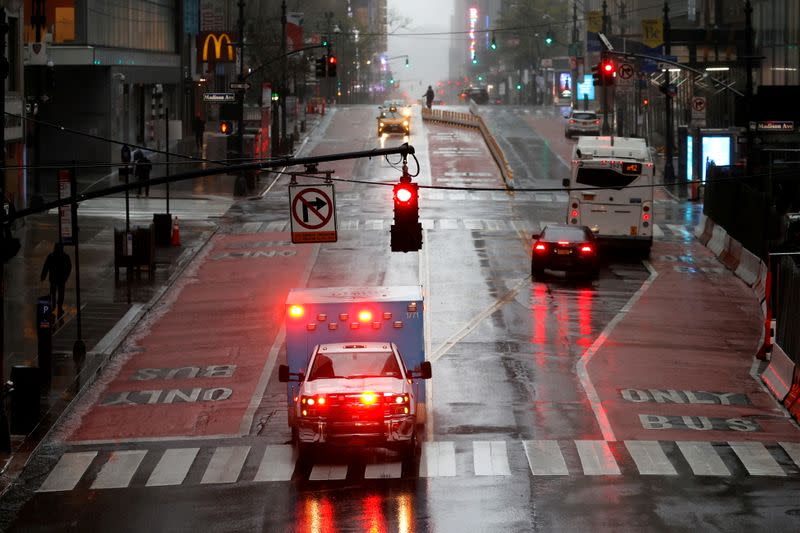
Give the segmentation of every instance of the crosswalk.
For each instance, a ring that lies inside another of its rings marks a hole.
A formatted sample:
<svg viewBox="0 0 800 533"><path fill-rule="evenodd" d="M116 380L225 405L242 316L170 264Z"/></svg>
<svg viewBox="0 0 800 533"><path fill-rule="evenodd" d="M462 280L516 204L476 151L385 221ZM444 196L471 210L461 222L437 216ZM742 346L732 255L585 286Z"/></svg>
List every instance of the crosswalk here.
<svg viewBox="0 0 800 533"><path fill-rule="evenodd" d="M364 463L364 456L343 462L316 460L309 468L301 466L294 447L283 444L262 444L200 448L135 449L104 451L77 451L64 453L37 492L62 492L82 488L97 490L133 487L160 487L198 484L211 485L249 482L334 481L360 477L364 479L406 479L423 478L545 476L699 476L708 477L759 476L800 478L800 443L782 442L771 444L749 441L720 443L685 441L650 441L632 440L617 442L590 440L528 440L518 441L489 440L485 441L436 441L423 443L418 464L406 465L395 455L379 456Z"/></svg>

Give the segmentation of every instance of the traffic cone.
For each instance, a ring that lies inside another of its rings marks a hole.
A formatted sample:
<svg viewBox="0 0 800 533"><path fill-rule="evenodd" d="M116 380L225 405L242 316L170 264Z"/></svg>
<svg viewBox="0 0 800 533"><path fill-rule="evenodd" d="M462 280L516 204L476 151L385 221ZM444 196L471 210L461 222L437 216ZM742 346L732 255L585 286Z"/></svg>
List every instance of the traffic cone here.
<svg viewBox="0 0 800 533"><path fill-rule="evenodd" d="M180 237L180 232L178 219L175 215L173 224L171 240L171 246L181 246Z"/></svg>

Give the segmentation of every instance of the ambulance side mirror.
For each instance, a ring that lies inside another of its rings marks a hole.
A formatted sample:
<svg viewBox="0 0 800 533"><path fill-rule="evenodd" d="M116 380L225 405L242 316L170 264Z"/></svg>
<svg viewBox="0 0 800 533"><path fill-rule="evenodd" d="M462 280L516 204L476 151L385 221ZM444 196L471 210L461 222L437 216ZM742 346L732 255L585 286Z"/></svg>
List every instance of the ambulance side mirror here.
<svg viewBox="0 0 800 533"><path fill-rule="evenodd" d="M568 178L564 178L562 181L562 186L565 187L569 187L570 185L570 181Z"/></svg>
<svg viewBox="0 0 800 533"><path fill-rule="evenodd" d="M412 377L420 379L431 379L432 375L432 370L430 362L424 361L420 366L419 370L412 372Z"/></svg>
<svg viewBox="0 0 800 533"><path fill-rule="evenodd" d="M304 377L303 372L294 373L290 373L288 365L279 365L279 382L283 383L293 381L303 381Z"/></svg>

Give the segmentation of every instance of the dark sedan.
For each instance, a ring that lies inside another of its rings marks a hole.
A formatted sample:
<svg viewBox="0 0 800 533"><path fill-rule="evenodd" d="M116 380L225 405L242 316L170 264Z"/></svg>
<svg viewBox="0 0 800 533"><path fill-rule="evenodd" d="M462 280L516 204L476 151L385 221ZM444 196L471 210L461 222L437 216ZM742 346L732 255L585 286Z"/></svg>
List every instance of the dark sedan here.
<svg viewBox="0 0 800 533"><path fill-rule="evenodd" d="M585 226L559 225L547 225L539 235L533 234L531 272L534 278L542 278L545 269L578 272L591 277L596 277L598 273L598 258L597 241L591 230Z"/></svg>

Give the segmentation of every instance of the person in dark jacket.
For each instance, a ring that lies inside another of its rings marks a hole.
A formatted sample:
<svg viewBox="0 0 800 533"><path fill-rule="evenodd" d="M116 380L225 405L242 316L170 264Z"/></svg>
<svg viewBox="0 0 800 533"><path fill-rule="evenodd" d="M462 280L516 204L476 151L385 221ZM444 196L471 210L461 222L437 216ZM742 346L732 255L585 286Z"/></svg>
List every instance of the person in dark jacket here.
<svg viewBox="0 0 800 533"><path fill-rule="evenodd" d="M51 307L59 316L64 314L63 306L65 287L72 268L70 257L64 251L63 244L59 242L54 244L53 252L48 255L44 264L41 274L41 280L44 281L49 275Z"/></svg>
<svg viewBox="0 0 800 533"><path fill-rule="evenodd" d="M426 105L428 109L431 109L432 105L435 95L434 91L430 85L429 85L427 90L425 94L423 96L425 97L426 101Z"/></svg>
<svg viewBox="0 0 800 533"><path fill-rule="evenodd" d="M141 149L137 149L133 154L134 170L135 175L140 185L138 189L137 196L141 196L142 190L142 186L141 184L148 181L150 177L150 173L152 169L152 164L149 159ZM149 197L149 185L144 185L145 189L145 196Z"/></svg>

